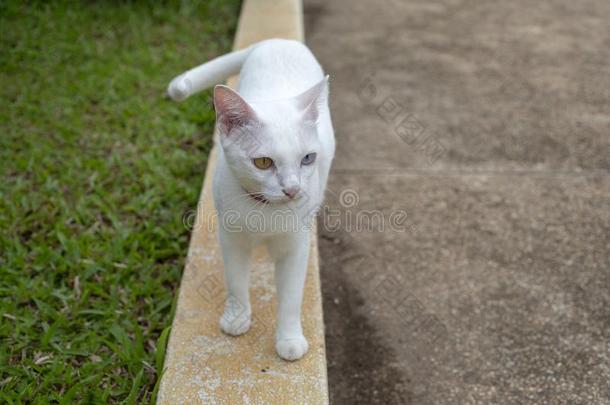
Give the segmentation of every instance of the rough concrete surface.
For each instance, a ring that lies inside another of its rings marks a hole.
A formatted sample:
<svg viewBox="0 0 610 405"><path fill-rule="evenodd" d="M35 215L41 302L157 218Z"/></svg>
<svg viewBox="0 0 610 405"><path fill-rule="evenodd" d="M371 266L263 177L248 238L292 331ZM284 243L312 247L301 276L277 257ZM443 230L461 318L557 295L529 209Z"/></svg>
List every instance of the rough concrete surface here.
<svg viewBox="0 0 610 405"><path fill-rule="evenodd" d="M305 0L305 29L307 42L331 76L331 102L338 147L325 209L319 223L322 282L331 403L339 404L610 404L610 24L610 2L603 0L555 1L395 0L378 2L358 0Z"/></svg>

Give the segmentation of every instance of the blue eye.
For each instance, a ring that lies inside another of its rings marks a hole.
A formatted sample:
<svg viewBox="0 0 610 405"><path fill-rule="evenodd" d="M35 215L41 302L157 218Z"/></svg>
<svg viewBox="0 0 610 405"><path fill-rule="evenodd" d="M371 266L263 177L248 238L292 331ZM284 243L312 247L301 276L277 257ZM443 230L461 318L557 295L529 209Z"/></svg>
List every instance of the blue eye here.
<svg viewBox="0 0 610 405"><path fill-rule="evenodd" d="M301 163L303 165L309 165L313 163L316 159L317 154L315 153L310 153L306 155L305 155L302 160Z"/></svg>

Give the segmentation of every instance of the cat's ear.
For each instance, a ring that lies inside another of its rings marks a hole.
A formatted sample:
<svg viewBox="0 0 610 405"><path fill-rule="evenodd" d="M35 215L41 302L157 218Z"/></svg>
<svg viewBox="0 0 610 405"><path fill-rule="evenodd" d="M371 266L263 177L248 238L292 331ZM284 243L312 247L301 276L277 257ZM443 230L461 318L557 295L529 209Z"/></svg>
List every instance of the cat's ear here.
<svg viewBox="0 0 610 405"><path fill-rule="evenodd" d="M216 112L216 122L221 134L228 135L233 129L244 127L251 124L257 120L256 113L252 108L238 93L226 86L222 85L216 85L214 89L214 104Z"/></svg>
<svg viewBox="0 0 610 405"><path fill-rule="evenodd" d="M297 101L301 110L303 111L305 120L314 122L318 120L320 112L328 102L328 81L329 77L328 75L318 83L303 93L297 96Z"/></svg>

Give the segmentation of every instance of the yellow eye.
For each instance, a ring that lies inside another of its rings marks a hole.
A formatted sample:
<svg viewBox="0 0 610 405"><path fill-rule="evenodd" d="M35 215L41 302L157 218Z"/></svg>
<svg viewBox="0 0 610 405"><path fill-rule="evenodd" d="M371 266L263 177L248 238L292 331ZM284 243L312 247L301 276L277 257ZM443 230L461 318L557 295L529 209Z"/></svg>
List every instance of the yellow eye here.
<svg viewBox="0 0 610 405"><path fill-rule="evenodd" d="M254 165L258 168L262 170L263 170L267 169L271 167L273 163L273 159L266 157L260 157L253 159L253 161Z"/></svg>

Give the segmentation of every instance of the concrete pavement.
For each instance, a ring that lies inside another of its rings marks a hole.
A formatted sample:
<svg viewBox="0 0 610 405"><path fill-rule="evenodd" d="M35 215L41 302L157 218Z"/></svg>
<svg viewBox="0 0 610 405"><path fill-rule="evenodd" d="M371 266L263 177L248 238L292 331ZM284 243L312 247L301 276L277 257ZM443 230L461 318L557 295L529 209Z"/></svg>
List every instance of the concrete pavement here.
<svg viewBox="0 0 610 405"><path fill-rule="evenodd" d="M306 0L305 5L305 39L331 76L331 104L337 135L337 155L329 186L326 213L320 227L321 270L331 398L333 404L519 404L610 404L610 80L610 4L604 0L516 2L460 0L420 1Z"/></svg>

